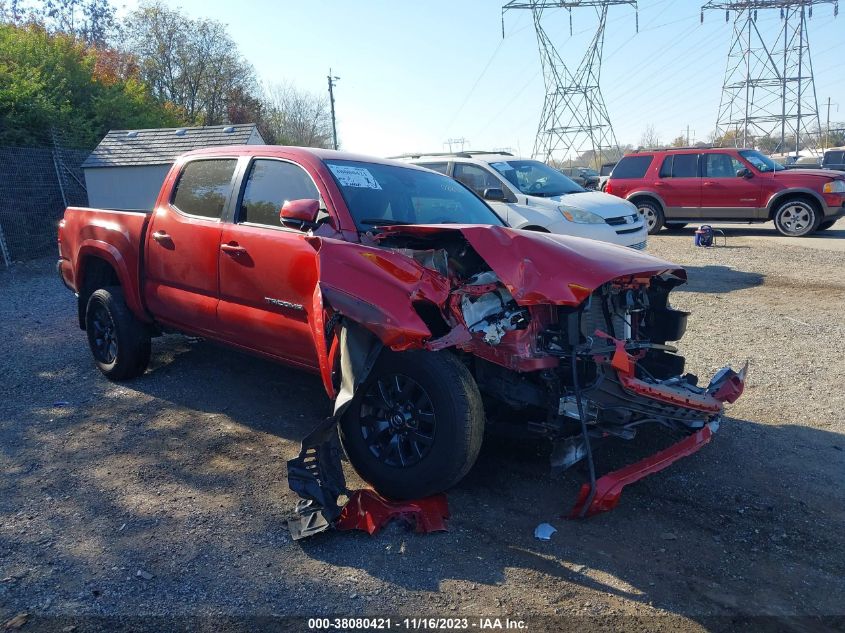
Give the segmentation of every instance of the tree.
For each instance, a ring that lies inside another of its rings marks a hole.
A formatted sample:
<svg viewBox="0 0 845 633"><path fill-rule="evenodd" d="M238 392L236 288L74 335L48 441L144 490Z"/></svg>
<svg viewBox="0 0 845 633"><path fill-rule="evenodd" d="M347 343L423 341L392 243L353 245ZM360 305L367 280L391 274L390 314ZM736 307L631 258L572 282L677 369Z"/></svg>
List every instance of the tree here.
<svg viewBox="0 0 845 633"><path fill-rule="evenodd" d="M653 125L648 124L640 139L640 147L645 148L657 148L660 144L659 137Z"/></svg>
<svg viewBox="0 0 845 633"><path fill-rule="evenodd" d="M330 108L327 97L316 95L296 88L290 84L277 84L270 87L267 93L263 125L266 129L265 140L281 144L325 148L332 148L332 132Z"/></svg>
<svg viewBox="0 0 845 633"><path fill-rule="evenodd" d="M69 34L51 34L42 26L32 24L21 27L0 23L0 145L40 145L49 144L52 131L58 132L70 145L92 148L110 128L158 127L179 124L179 114L172 106L155 101L146 87L132 72L131 67L117 51L93 48Z"/></svg>
<svg viewBox="0 0 845 633"><path fill-rule="evenodd" d="M0 2L0 20L20 26L27 24L38 24L50 33L65 33L94 46L106 47L119 30L119 24L116 18L116 11L110 0L33 0L29 2L22 0L10 0L6 2Z"/></svg>
<svg viewBox="0 0 845 633"><path fill-rule="evenodd" d="M243 99L243 95L255 95L258 91L253 69L241 56L236 44L229 36L223 23L206 19L192 19L176 9L171 9L161 3L143 4L130 14L126 22L124 48L137 59L141 77L160 101L168 101L184 109L187 122L198 125L216 125L226 122L231 100Z"/></svg>
<svg viewBox="0 0 845 633"><path fill-rule="evenodd" d="M673 147L687 147L687 138L683 135L679 135L672 140L671 145Z"/></svg>

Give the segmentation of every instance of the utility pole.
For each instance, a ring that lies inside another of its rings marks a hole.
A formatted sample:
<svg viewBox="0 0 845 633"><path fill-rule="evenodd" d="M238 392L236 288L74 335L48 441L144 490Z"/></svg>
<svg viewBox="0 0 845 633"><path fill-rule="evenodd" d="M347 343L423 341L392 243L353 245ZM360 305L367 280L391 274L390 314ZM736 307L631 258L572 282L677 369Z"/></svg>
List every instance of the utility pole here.
<svg viewBox="0 0 845 633"><path fill-rule="evenodd" d="M828 149L830 142L830 113L831 105L835 105L838 113L839 109L839 104L831 101L831 97L828 97L827 104L826 127L826 136L824 144L824 150Z"/></svg>
<svg viewBox="0 0 845 633"><path fill-rule="evenodd" d="M466 139L462 137L460 138L453 138L447 139L444 143L444 147L448 145L449 153L454 153L453 145L460 145L460 152L464 152L465 145L470 142Z"/></svg>
<svg viewBox="0 0 845 633"><path fill-rule="evenodd" d="M330 98L331 118L332 125L333 147L334 151L338 149L335 110L335 100L333 94L333 89L336 83L341 78L332 74L331 68L327 77L328 83L328 89Z"/></svg>

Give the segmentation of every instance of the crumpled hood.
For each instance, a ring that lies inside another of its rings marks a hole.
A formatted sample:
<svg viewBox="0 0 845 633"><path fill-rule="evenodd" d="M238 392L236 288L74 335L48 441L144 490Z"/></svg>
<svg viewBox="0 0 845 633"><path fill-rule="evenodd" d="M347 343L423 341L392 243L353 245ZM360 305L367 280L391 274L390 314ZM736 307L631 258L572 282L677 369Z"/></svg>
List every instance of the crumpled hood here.
<svg viewBox="0 0 845 633"><path fill-rule="evenodd" d="M603 284L617 278L630 276L649 277L666 273L675 276L680 284L686 280L686 273L680 266L629 248L585 238L511 229L507 227L482 225L405 225L381 227L381 237L405 235L434 238L439 233L459 232L498 276L520 305L547 304L578 305L589 294Z"/></svg>
<svg viewBox="0 0 845 633"><path fill-rule="evenodd" d="M617 197L600 191L588 191L577 193L565 194L548 198L528 197L529 205L535 205L552 206L556 207L563 206L574 208L593 213L603 218L610 218L633 214L637 212L629 202Z"/></svg>

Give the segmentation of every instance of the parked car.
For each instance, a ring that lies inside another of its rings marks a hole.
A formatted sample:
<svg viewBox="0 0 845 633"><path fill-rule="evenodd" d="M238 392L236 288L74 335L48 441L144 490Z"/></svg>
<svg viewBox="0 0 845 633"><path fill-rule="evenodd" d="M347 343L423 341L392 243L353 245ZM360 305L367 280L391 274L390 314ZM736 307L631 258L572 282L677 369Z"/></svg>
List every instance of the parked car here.
<svg viewBox="0 0 845 633"><path fill-rule="evenodd" d="M599 173L593 169L586 167L567 167L565 168L558 168L559 171L582 187L588 190L598 190L600 179Z"/></svg>
<svg viewBox="0 0 845 633"><path fill-rule="evenodd" d="M817 169L821 168L821 164L818 158L813 156L799 156L797 157L791 157L792 160L784 162L783 165L786 169Z"/></svg>
<svg viewBox="0 0 845 633"><path fill-rule="evenodd" d="M605 191L607 182L611 176L613 169L617 163L615 162L601 164L600 175L599 187L598 187L600 191Z"/></svg>
<svg viewBox="0 0 845 633"><path fill-rule="evenodd" d="M634 205L620 202L617 198L598 192L587 191L556 170L539 161L515 158L512 154L496 152L463 152L451 154L413 154L397 158L450 176L466 185L487 202L511 227L595 239L641 250L647 246L647 232L645 223Z"/></svg>
<svg viewBox="0 0 845 633"><path fill-rule="evenodd" d="M827 169L841 171L845 171L845 148L839 148L826 151L824 154L822 164L821 163L822 168Z"/></svg>
<svg viewBox="0 0 845 633"><path fill-rule="evenodd" d="M773 221L777 230L786 236L802 236L831 227L837 219L845 215L845 175L827 170L787 169L755 150L723 148L693 148L634 152L622 158L614 169L606 188L607 192L633 202L646 217L650 234L656 233L664 226L670 229L681 228L691 221L723 222L728 221L757 222Z"/></svg>
<svg viewBox="0 0 845 633"><path fill-rule="evenodd" d="M442 175L409 164L326 150L271 146L232 146L193 151L175 160L153 208L148 213L69 207L59 225L59 276L78 297L77 316L99 370L113 381L143 375L151 356L150 338L168 330L186 332L319 375L335 409L341 440L352 466L384 496L413 499L442 491L462 479L477 458L486 424L506 424L526 435L536 431L581 450L594 437L632 438L645 422L687 436L665 464L707 442L727 403L742 392L743 376L725 369L705 388L683 372L685 359L664 343L682 338L688 313L671 309L667 296L686 279L678 265L641 253L592 240L511 229L470 189ZM636 472L633 480L656 469L651 461ZM277 397L292 397L281 386Z"/></svg>

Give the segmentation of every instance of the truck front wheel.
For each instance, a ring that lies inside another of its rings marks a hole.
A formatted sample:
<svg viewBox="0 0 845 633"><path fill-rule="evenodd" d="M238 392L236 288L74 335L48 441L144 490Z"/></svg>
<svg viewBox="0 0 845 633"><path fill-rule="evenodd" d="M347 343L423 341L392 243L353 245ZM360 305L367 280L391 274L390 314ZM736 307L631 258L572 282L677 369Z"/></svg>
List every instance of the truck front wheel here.
<svg viewBox="0 0 845 633"><path fill-rule="evenodd" d="M476 384L469 371L455 356L443 351L434 352L416 351L396 353L384 351L365 382L360 386L353 401L340 421L340 436L346 454L356 471L382 495L396 499L420 498L444 491L459 482L474 464L481 446L484 428L484 415L481 397Z"/></svg>
<svg viewBox="0 0 845 633"><path fill-rule="evenodd" d="M151 351L151 343L149 334L144 325L138 321L126 305L123 292L120 287L107 287L94 291L88 301L86 311L86 330L90 348L99 369L107 378L118 381L129 379L143 374L149 362Z"/></svg>

